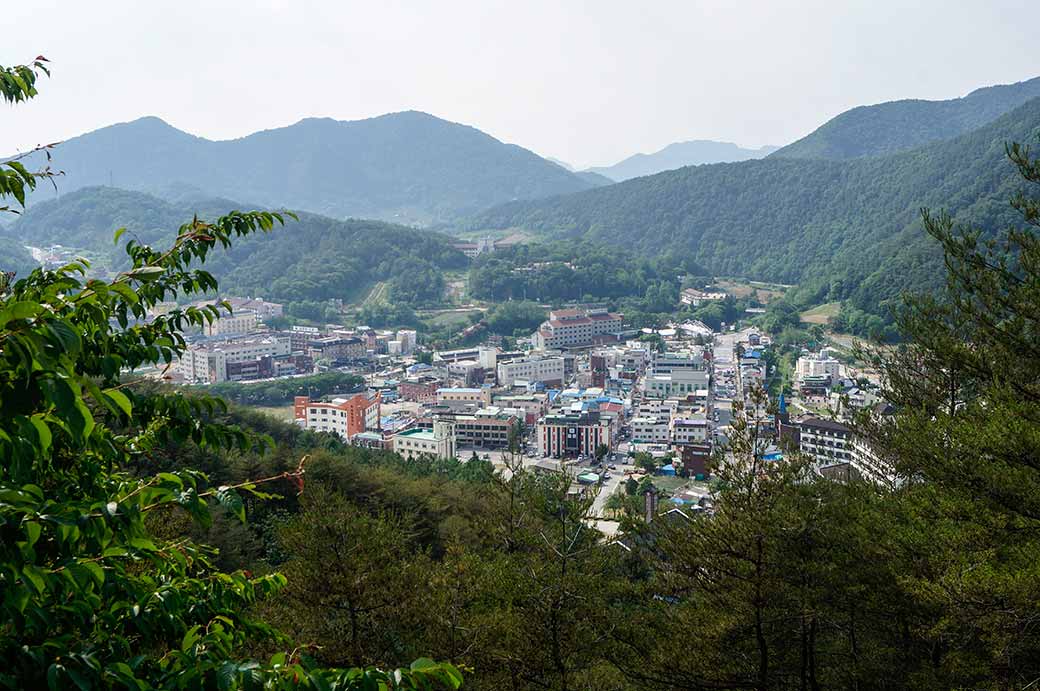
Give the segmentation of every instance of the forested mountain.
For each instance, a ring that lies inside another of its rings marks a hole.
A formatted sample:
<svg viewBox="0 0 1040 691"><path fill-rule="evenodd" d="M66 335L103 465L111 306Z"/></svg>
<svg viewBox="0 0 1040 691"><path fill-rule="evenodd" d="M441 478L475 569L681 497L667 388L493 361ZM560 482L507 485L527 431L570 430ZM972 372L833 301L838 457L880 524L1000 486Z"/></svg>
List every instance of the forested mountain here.
<svg viewBox="0 0 1040 691"><path fill-rule="evenodd" d="M541 197L587 189L594 184L522 148L501 142L474 128L449 122L424 113L409 111L356 121L309 118L287 127L263 131L235 140L211 141L185 133L152 116L112 126L71 139L55 148L53 167L66 173L56 181L62 194L92 185L111 185L163 195L185 185L204 190L210 196L227 197L266 206L286 206L340 218L354 216L423 224L478 210L509 200ZM45 198L54 191L40 189L36 198Z"/></svg>
<svg viewBox="0 0 1040 691"><path fill-rule="evenodd" d="M859 308L879 312L904 289L935 286L941 268L937 251L920 230L920 207L946 208L960 220L970 220L990 229L1003 225L1010 215L1006 201L1019 185L1005 157L1005 141L1035 142L1040 124L1040 99L1034 99L986 126L958 138L890 156L843 161L805 160L771 157L762 160L684 168L573 195L538 201L506 204L477 216L471 225L483 228L526 228L559 238L579 238L627 246L649 253L689 253L692 260L718 275L738 275L785 283L801 283L819 299L849 299Z"/></svg>
<svg viewBox="0 0 1040 691"><path fill-rule="evenodd" d="M350 219L343 221L301 212L298 221L290 221L278 233L257 235L239 240L230 251L214 253L209 263L229 293L256 295L289 302L355 298L377 281L388 281L396 299L419 303L438 298L443 288L442 269L465 267L468 259L451 246L450 239L440 234L376 221ZM172 204L144 193L105 187L89 187L31 207L8 231L10 236L30 245L60 244L90 252L119 268L125 260L122 244L132 238L146 244L164 245L174 241L177 228L198 213L207 218L242 206L232 201L215 199ZM129 230L116 247L111 240L115 229L126 226Z"/></svg>
<svg viewBox="0 0 1040 691"><path fill-rule="evenodd" d="M743 148L734 143L705 140L695 140L673 143L658 151L650 154L638 153L610 166L589 168L586 172L597 173L615 181L622 181L691 165L739 161L762 158L777 150L775 146L766 146L756 149Z"/></svg>
<svg viewBox="0 0 1040 691"><path fill-rule="evenodd" d="M960 135L984 125L1031 99L1040 97L1040 77L1023 82L980 88L961 98L941 101L931 101L911 99L858 107L838 115L805 137L776 151L772 157L828 159L836 160L889 154Z"/></svg>
<svg viewBox="0 0 1040 691"><path fill-rule="evenodd" d="M0 226L0 273L15 272L20 278L37 265L29 252L11 236L5 234L5 228Z"/></svg>

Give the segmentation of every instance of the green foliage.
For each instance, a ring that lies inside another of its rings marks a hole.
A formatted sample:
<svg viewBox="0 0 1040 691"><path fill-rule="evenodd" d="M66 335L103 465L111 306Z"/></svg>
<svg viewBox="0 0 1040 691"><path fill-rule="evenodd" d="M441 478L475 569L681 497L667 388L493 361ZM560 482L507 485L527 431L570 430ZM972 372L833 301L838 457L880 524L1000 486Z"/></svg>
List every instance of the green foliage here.
<svg viewBox="0 0 1040 691"><path fill-rule="evenodd" d="M923 231L918 210L924 205L944 205L957 221L971 221L989 234L1014 220L1005 202L1022 184L1002 163L1004 140L1030 140L1040 119L1040 98L1034 98L989 124L957 138L882 157L837 161L780 158L684 168L567 196L502 205L477 216L471 223L480 228L522 228L565 240L606 243L649 258L670 254L705 267L703 272L799 285L792 304L808 306L839 300L887 320L905 292L940 288L942 272L941 254ZM514 277L488 258L489 275L471 277L471 284L491 286L482 294L499 298L515 293ZM618 262L601 279L626 295L644 293L610 275L626 264ZM566 283L574 291L611 295L593 281ZM529 289L528 298L546 299Z"/></svg>
<svg viewBox="0 0 1040 691"><path fill-rule="evenodd" d="M209 223L197 217L181 227L170 250L158 251L133 239L126 244L130 267L111 281L83 278L89 264L80 260L54 271L37 270L0 292L0 528L5 536L0 549L0 659L0 686L7 688L180 688L261 689L457 688L462 682L454 668L424 660L399 674L372 669L321 670L294 654L277 653L266 662L243 661L246 647L260 643L288 647L286 637L250 615L250 609L285 586L284 576L222 572L213 566L213 551L181 536L165 537L151 527L183 515L205 528L216 510L245 520L247 500L270 499L258 486L273 480L300 479L304 468L230 485L211 486L205 473L187 468L149 474L148 462L168 448L193 445L201 449L249 451L266 440L215 420L226 407L222 400L131 386L123 372L171 361L186 349L182 331L210 323L218 316L216 308L183 308L145 322L148 309L171 298L217 290L215 278L192 265L235 240L282 225L284 215L266 212L231 212ZM13 81L27 99L36 94L23 69L3 70L5 98Z"/></svg>
<svg viewBox="0 0 1040 691"><path fill-rule="evenodd" d="M243 238L227 251L212 258L211 269L227 293L262 296L268 299L286 302L293 315L322 321L327 317L325 301L332 299L360 299L376 281L391 280L393 297L420 302L437 301L444 289L440 270L465 267L467 258L453 248L447 236L374 221L358 220L339 221L310 214L301 214L297 223L283 233ZM166 243L175 239L168 229L178 226L176 219L192 216L192 204L166 202L146 194L110 188L88 188L64 195L56 200L37 203L14 224L9 232L29 244L42 245L58 244L88 251L115 269L125 268L124 244L132 239L146 243ZM195 200L193 209L212 214L224 213L236 206L234 202L217 199ZM122 227L133 229L113 245L113 232Z"/></svg>
<svg viewBox="0 0 1040 691"><path fill-rule="evenodd" d="M496 305L489 310L485 316L484 321L489 331L501 335L512 335L518 331L528 334L536 329L547 317L547 311L536 303L529 301L515 301L511 300Z"/></svg>
<svg viewBox="0 0 1040 691"><path fill-rule="evenodd" d="M307 395L315 399L338 393L346 393L358 390L364 383L364 378L357 375L336 371L332 371L310 376L281 379L267 382L247 383L225 381L202 388L211 395L240 404L249 405L271 406L284 405L292 402L295 396Z"/></svg>

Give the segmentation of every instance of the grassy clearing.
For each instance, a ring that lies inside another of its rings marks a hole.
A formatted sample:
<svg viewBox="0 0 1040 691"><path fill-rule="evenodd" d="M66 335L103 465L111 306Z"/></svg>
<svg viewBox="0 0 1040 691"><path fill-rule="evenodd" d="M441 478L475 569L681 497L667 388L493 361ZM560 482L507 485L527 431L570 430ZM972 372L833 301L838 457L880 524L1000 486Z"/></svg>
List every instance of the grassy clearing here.
<svg viewBox="0 0 1040 691"><path fill-rule="evenodd" d="M767 304L771 301L781 298L790 286L753 281L733 279L716 280L716 285L724 291L736 298L753 297L762 304Z"/></svg>
<svg viewBox="0 0 1040 691"><path fill-rule="evenodd" d="M802 323L826 325L840 312L841 303L837 302L830 303L826 303L805 311L800 314L800 319Z"/></svg>
<svg viewBox="0 0 1040 691"><path fill-rule="evenodd" d="M269 416L285 421L292 421L294 410L292 405L287 405L283 406L247 406L251 409Z"/></svg>
<svg viewBox="0 0 1040 691"><path fill-rule="evenodd" d="M424 318L425 321L435 328L449 327L454 328L463 328L469 325L470 316L475 313L479 313L479 310L457 312L453 311L436 314Z"/></svg>
<svg viewBox="0 0 1040 691"><path fill-rule="evenodd" d="M388 295L388 284L385 282L377 282L372 288L364 299L361 304L362 307L375 304L381 302L385 302Z"/></svg>

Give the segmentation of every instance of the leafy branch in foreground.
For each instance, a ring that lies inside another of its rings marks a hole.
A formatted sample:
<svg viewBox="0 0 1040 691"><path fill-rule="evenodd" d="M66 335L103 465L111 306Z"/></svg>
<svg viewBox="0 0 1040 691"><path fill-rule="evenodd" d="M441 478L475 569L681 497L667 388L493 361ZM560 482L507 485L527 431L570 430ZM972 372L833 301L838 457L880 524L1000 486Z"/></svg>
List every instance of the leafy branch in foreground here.
<svg viewBox="0 0 1040 691"><path fill-rule="evenodd" d="M265 663L239 660L248 644L262 642L291 649L291 643L273 628L248 616L250 606L277 593L286 583L281 574L222 573L212 565L214 551L184 538L160 539L149 530L146 514L183 511L205 526L214 504L245 520L240 490L266 499L255 481L211 489L205 474L190 470L141 477L150 459L165 448L191 442L203 448L249 448L270 446L270 440L216 422L227 406L219 399L125 385L122 373L173 361L185 351L184 329L210 323L219 316L219 306L187 307L151 319L149 309L165 299L217 290L213 275L191 265L236 238L272 229L286 220L280 213L234 211L210 223L197 218L181 227L173 247L163 252L132 241L126 247L132 266L110 282L85 278L89 263L80 259L54 271L38 269L22 280L6 283L0 296L0 617L1 688L221 688L409 689L457 688L462 680L454 667L422 660L407 670L319 670L302 654L277 654ZM39 60L30 68L6 68L0 81L5 99L13 103L35 96L35 71L46 69ZM35 177L11 161L4 166L15 174L0 193L22 202ZM303 463L294 471L267 480L290 479L302 488Z"/></svg>

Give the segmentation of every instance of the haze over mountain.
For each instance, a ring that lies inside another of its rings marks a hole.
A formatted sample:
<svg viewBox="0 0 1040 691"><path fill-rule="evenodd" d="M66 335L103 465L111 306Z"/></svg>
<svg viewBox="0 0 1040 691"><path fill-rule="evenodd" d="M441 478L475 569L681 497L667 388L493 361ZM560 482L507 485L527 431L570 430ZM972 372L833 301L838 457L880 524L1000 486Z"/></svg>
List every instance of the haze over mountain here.
<svg viewBox="0 0 1040 691"><path fill-rule="evenodd" d="M1021 181L1003 155L1006 141L1035 142L1040 128L1040 97L979 129L956 138L888 156L839 161L770 157L762 160L688 167L581 193L546 200L510 203L479 215L470 224L479 228L521 228L549 235L635 247L650 254L685 253L714 273L801 284L822 300L851 299L857 308L882 311L904 290L932 286L942 273L936 248L920 230L920 207L946 208L958 218L994 230L1014 217L1006 202Z"/></svg>
<svg viewBox="0 0 1040 691"><path fill-rule="evenodd" d="M1023 82L980 88L961 98L940 101L902 100L854 108L835 117L808 135L776 151L772 157L830 159L835 160L882 155L953 137L984 125L1029 100L1040 96L1040 76Z"/></svg>
<svg viewBox="0 0 1040 691"><path fill-rule="evenodd" d="M309 118L287 127L258 132L236 140L211 141L180 131L157 118L149 117L100 129L65 142L55 149L53 166L66 172L57 181L62 194L90 185L113 185L163 195L174 189L189 187L204 190L206 195L237 199L261 205L301 209L336 217L367 217L422 224L445 220L514 199L527 199L584 190L596 184L518 146L505 144L472 127L449 122L421 112L407 111L354 122ZM35 198L48 198L54 192L42 189Z"/></svg>
<svg viewBox="0 0 1040 691"><path fill-rule="evenodd" d="M610 166L588 168L587 172L597 173L615 181L621 181L691 165L741 161L762 158L777 150L777 146L766 146L756 149L747 149L732 143L707 140L694 140L673 143L656 152L650 154L638 153Z"/></svg>

